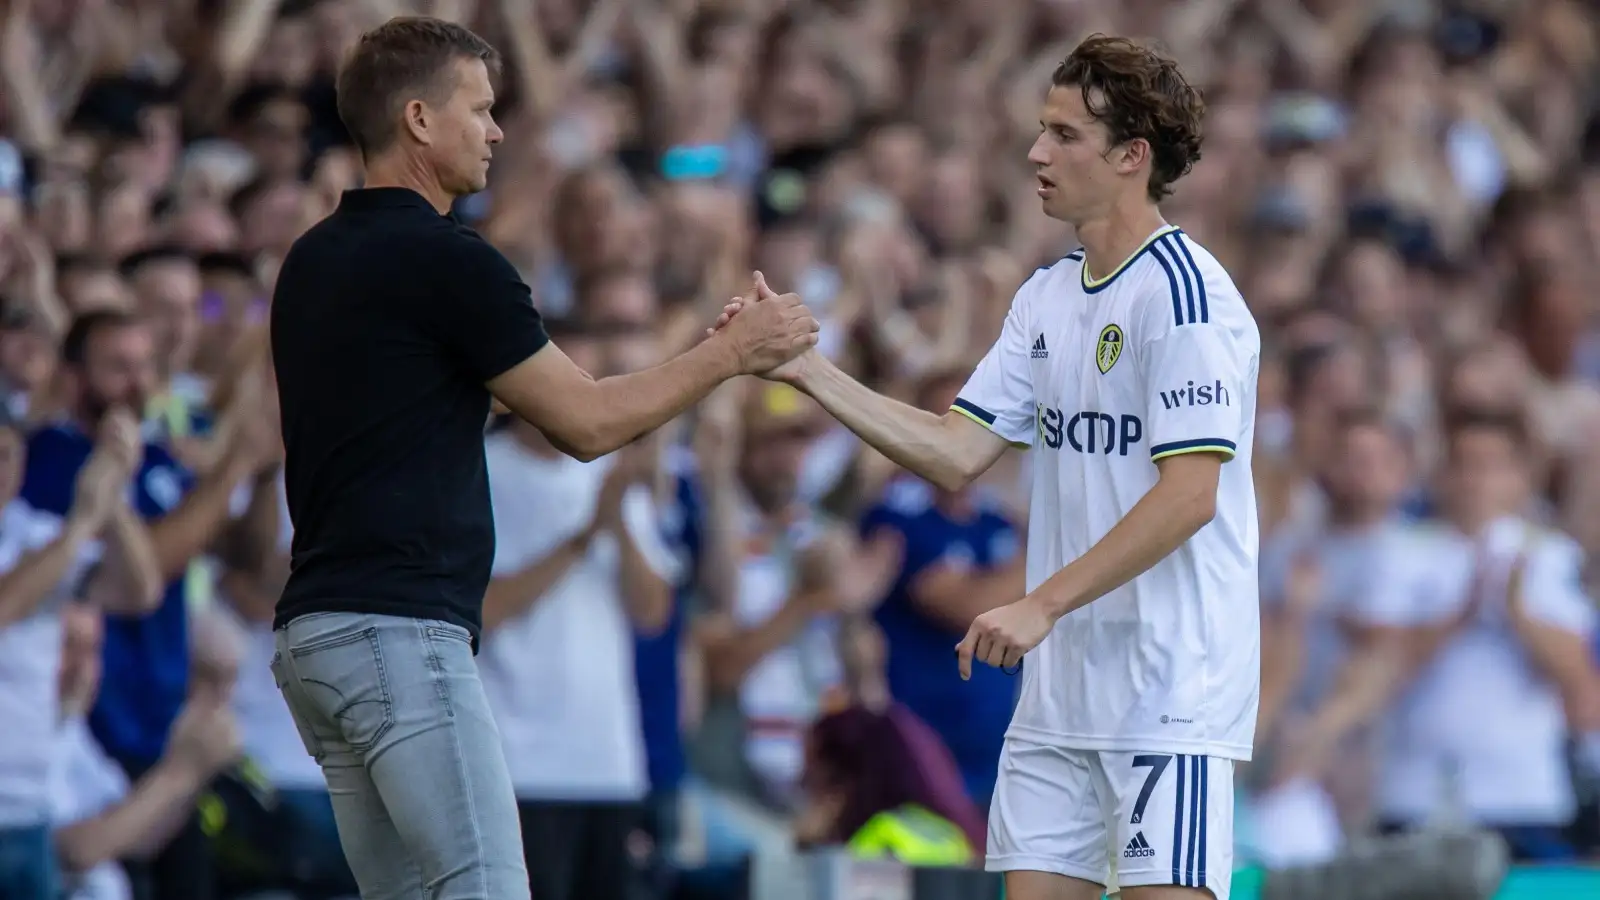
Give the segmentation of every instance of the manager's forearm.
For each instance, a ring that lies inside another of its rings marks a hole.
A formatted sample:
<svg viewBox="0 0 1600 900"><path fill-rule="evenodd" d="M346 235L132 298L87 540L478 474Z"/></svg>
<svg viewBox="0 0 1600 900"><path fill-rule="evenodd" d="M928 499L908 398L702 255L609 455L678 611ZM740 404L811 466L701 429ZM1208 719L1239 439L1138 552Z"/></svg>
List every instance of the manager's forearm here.
<svg viewBox="0 0 1600 900"><path fill-rule="evenodd" d="M581 436L571 444L584 456L597 457L613 452L670 421L707 396L716 386L740 373L739 361L732 347L718 337L713 337L665 363L643 371L605 378L595 382L591 396L582 399L584 428Z"/></svg>
<svg viewBox="0 0 1600 900"><path fill-rule="evenodd" d="M1161 480L1136 503L1126 516L1082 556L1059 571L1034 591L1054 616L1064 616L1127 583L1179 548L1213 517L1215 508L1214 488L1211 497L1190 484Z"/></svg>
<svg viewBox="0 0 1600 900"><path fill-rule="evenodd" d="M849 376L820 354L816 354L796 386L812 397L831 415L866 442L898 465L942 487L958 490L974 476L953 451L946 432L943 417L876 393Z"/></svg>

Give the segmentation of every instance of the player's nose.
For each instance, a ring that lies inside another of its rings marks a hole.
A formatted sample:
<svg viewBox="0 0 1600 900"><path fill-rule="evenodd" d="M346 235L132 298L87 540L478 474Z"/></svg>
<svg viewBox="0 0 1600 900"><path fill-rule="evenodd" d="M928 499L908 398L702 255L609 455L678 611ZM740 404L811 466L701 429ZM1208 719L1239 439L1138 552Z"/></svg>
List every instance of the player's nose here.
<svg viewBox="0 0 1600 900"><path fill-rule="evenodd" d="M1035 141L1031 147L1027 157L1029 162L1039 167L1045 167L1049 165L1050 161L1048 149L1045 145L1045 136L1041 134Z"/></svg>

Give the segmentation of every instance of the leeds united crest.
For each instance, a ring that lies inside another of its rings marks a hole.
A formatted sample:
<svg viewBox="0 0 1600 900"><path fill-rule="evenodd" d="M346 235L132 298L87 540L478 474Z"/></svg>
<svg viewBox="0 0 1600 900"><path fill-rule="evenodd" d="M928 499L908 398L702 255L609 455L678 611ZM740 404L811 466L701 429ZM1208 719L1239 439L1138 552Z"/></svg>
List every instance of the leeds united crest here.
<svg viewBox="0 0 1600 900"><path fill-rule="evenodd" d="M1124 335L1120 327L1114 324L1106 325L1100 333L1096 349L1096 360L1099 371L1103 374L1107 373L1119 359L1123 349Z"/></svg>

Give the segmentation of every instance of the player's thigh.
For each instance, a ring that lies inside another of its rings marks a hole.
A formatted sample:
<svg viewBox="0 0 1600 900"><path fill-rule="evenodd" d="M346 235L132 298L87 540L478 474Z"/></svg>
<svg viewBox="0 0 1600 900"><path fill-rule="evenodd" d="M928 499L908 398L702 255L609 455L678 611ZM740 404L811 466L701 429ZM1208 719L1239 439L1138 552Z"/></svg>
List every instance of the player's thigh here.
<svg viewBox="0 0 1600 900"><path fill-rule="evenodd" d="M1112 843L1115 882L1125 900L1173 900L1213 896L1220 900L1228 899L1233 861L1234 767L1233 760L1186 754L1102 752L1100 756L1102 783L1115 797Z"/></svg>
<svg viewBox="0 0 1600 900"><path fill-rule="evenodd" d="M996 785L989 811L986 870L1007 873L1008 897L1012 900L1075 900L1080 897L1097 898L1107 881L1110 797L1103 796L1092 775L1095 753L1008 740L1002 751Z"/></svg>
<svg viewBox="0 0 1600 900"><path fill-rule="evenodd" d="M1088 880L1046 872L1017 870L1004 872L1005 900L1102 900L1105 890L1103 885Z"/></svg>

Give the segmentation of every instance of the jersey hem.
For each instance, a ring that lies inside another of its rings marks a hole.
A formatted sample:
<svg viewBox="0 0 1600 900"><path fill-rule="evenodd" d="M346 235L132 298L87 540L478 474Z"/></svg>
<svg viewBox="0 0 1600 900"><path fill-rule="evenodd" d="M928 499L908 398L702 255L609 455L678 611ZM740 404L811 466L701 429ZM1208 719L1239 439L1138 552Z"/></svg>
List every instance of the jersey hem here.
<svg viewBox="0 0 1600 900"><path fill-rule="evenodd" d="M1200 439L1170 442L1153 446L1150 451L1152 461L1179 455L1208 452L1223 455L1224 461L1231 460L1236 454L1237 448L1234 442L1219 438Z"/></svg>
<svg viewBox="0 0 1600 900"><path fill-rule="evenodd" d="M1070 749L1116 752L1168 752L1228 759L1240 762L1248 762L1252 759L1253 747L1247 744L1235 744L1215 741L1131 736L1105 737L1051 732L1013 724L1006 732L1005 739L1045 746Z"/></svg>
<svg viewBox="0 0 1600 900"><path fill-rule="evenodd" d="M994 426L995 416L973 403L958 398L956 402L950 407L950 411L957 413L980 425L1006 440L1013 447L1021 449L1028 449L1032 445L1011 439L1000 433Z"/></svg>

